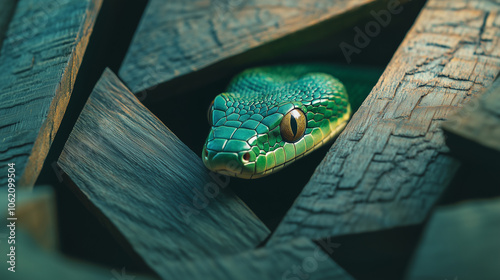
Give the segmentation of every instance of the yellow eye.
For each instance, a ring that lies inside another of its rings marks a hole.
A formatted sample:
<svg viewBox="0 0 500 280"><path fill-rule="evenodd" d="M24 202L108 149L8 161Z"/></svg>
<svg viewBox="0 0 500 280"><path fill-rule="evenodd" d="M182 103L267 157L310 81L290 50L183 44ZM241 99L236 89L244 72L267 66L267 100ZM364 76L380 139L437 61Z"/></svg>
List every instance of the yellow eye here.
<svg viewBox="0 0 500 280"><path fill-rule="evenodd" d="M213 99L208 108L207 115L208 122L211 127L213 124L212 114L213 110L212 109L214 104L214 100Z"/></svg>
<svg viewBox="0 0 500 280"><path fill-rule="evenodd" d="M283 118L280 125L280 129L282 138L287 142L295 142L299 140L304 134L306 127L306 118L304 114L301 110L297 109L293 109L293 110L287 113Z"/></svg>

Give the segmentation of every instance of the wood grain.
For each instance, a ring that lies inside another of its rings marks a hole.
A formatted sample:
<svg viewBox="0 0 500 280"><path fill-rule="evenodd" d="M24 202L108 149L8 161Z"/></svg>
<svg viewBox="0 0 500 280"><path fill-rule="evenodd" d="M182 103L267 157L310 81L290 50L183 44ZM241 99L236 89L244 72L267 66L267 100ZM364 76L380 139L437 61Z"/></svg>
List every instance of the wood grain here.
<svg viewBox="0 0 500 280"><path fill-rule="evenodd" d="M447 144L453 152L466 160L470 160L476 164L480 164L496 166L500 166L500 79L497 78L495 82L484 94L468 103L464 108L459 110L447 121L443 124L443 128L447 136L446 140Z"/></svg>
<svg viewBox="0 0 500 280"><path fill-rule="evenodd" d="M314 239L345 234L378 230L421 223L453 177L460 163L449 155L440 126L452 111L489 86L500 71L500 6L497 1L429 0L418 19L399 48L378 83L335 143L271 238L269 245L302 236Z"/></svg>
<svg viewBox="0 0 500 280"><path fill-rule="evenodd" d="M2 0L4 1L0 1L0 48L1 50L2 43L9 24L14 12L17 2L17 0Z"/></svg>
<svg viewBox="0 0 500 280"><path fill-rule="evenodd" d="M62 0L46 2L34 0L21 0L18 4L4 41L0 55L0 161L2 173L7 163L14 162L16 165L16 174L19 179L18 186L31 188L37 177L63 117L96 17L101 5L102 0ZM0 185L5 185L6 177L0 178Z"/></svg>
<svg viewBox="0 0 500 280"><path fill-rule="evenodd" d="M473 279L496 280L500 274L500 267L498 263L500 256L500 242L498 238L500 234L500 224L498 220L500 213L500 198L488 200L473 201L440 208L432 214L418 249L415 254L406 279L412 280L431 279Z"/></svg>
<svg viewBox="0 0 500 280"><path fill-rule="evenodd" d="M197 71L220 61L242 53L331 19L383 1L371 0L286 1L268 0L245 1L241 0L216 0L212 1L192 0L179 2L171 1L151 0L147 7L129 50L118 74L135 94L173 79ZM311 32L284 44L288 48L292 45L307 43L307 36L318 32ZM354 15L337 20L333 25L341 28L344 23L354 20ZM197 84L202 81L197 78Z"/></svg>
<svg viewBox="0 0 500 280"><path fill-rule="evenodd" d="M169 263L163 266L164 275L170 275L164 279L181 280L188 279L199 280L209 279L230 280L252 280L256 279L269 280L282 279L339 280L349 280L354 279L328 257L322 250L322 249L309 240L304 238L300 238L287 243L274 246L261 248L241 253L235 255L212 259L205 259L192 262L177 262Z"/></svg>
<svg viewBox="0 0 500 280"><path fill-rule="evenodd" d="M66 144L58 162L61 167L77 186L75 190L97 215L156 272L164 278L164 265L170 261L206 258L231 254L255 247L270 233L246 205L227 188L228 178L208 172L199 158L137 100L134 96L110 70L106 70L96 86L82 112Z"/></svg>

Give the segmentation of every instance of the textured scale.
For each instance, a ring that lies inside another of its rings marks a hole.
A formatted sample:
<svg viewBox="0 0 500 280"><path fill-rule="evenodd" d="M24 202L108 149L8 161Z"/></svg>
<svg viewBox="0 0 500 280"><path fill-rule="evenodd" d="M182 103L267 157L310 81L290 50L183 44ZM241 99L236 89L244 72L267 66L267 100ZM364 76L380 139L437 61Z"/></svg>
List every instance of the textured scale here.
<svg viewBox="0 0 500 280"><path fill-rule="evenodd" d="M235 77L224 93L218 95L209 109L212 126L203 149L203 163L211 170L223 174L243 178L258 178L274 172L295 161L333 139L345 126L350 116L351 110L346 90L341 82L329 74L313 71L315 67L300 64L254 68L245 71ZM291 143L284 140L280 131L280 123L284 116L293 109L300 109L306 117L306 126L304 135L295 142Z"/></svg>

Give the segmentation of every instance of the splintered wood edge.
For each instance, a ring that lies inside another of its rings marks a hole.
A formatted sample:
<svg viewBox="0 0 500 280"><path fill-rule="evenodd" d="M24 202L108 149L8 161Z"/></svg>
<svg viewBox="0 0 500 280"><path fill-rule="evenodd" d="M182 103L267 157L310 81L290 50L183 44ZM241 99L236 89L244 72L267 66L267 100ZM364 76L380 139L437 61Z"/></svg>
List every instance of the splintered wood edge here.
<svg viewBox="0 0 500 280"><path fill-rule="evenodd" d="M429 0L377 84L333 146L268 242L269 245L301 236L318 239L346 234L372 231L422 223L439 197L452 179L460 163L448 155L440 125L456 107L460 107L492 83L500 70L499 28L493 24L499 20L498 5L492 1L473 2L462 0Z"/></svg>

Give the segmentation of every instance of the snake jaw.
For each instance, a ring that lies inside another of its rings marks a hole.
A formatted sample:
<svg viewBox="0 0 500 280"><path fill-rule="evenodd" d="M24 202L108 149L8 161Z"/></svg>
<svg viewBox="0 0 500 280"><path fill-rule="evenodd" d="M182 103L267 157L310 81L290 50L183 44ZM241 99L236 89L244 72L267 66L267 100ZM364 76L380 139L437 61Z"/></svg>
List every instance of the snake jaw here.
<svg viewBox="0 0 500 280"><path fill-rule="evenodd" d="M237 153L232 152L216 151L208 150L205 145L203 152L203 162L208 169L214 172L226 175L243 178L251 178L254 172L255 161L256 157L253 151L250 150Z"/></svg>

